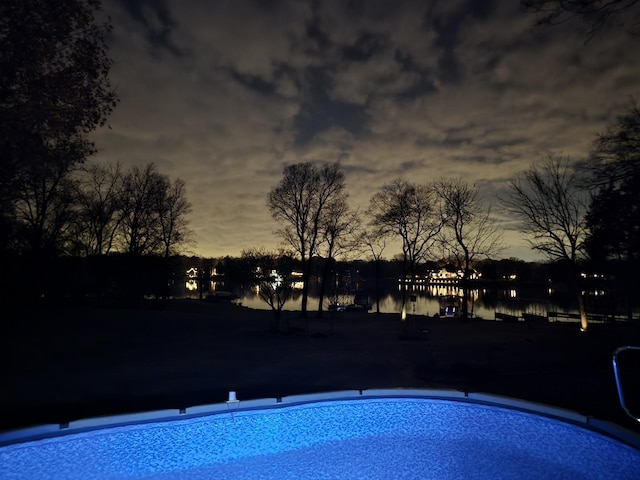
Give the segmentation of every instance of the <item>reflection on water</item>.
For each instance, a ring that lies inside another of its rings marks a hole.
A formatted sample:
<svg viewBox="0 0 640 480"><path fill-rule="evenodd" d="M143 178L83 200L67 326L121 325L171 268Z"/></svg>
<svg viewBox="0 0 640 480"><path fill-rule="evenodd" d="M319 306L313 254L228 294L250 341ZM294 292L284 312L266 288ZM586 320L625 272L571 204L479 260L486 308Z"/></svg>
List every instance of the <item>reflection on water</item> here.
<svg viewBox="0 0 640 480"><path fill-rule="evenodd" d="M475 317L494 320L496 312L519 316L523 313L546 316L548 311L554 311L572 313L577 312L571 300L553 295L546 288L535 291L524 289L474 289L470 291L469 313ZM432 316L441 312L442 299L446 297L459 297L463 293L456 285L420 285L408 289L407 314ZM247 307L255 309L267 310L271 309L258 295L256 289L227 286L224 282L209 282L201 293L198 289L198 280L189 279L181 292L176 289L174 297L205 298L207 294L217 291L230 291L239 296L238 302ZM402 296L399 286L392 281L382 286L380 301L380 312L385 313L400 313L402 304ZM301 309L302 296L301 291L296 290L283 309L293 311ZM319 298L316 290L312 289L308 301L308 311L317 311ZM370 312L376 312L375 298L370 287L368 291L372 308ZM353 301L353 296L339 295L339 302L347 304ZM323 309L327 310L330 303L336 298L331 294L324 299Z"/></svg>

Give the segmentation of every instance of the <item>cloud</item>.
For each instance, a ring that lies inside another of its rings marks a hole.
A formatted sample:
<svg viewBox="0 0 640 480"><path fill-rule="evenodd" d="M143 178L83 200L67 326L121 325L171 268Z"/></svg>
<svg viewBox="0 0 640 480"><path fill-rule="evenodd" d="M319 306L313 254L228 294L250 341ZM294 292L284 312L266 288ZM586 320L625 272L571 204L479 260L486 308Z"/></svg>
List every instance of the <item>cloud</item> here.
<svg viewBox="0 0 640 480"><path fill-rule="evenodd" d="M177 47L172 38L172 34L177 26L177 22L173 16L167 3L161 0L116 0L129 15L131 19L142 27L144 35L153 50L158 49L164 49L176 55L181 54L181 50Z"/></svg>
<svg viewBox="0 0 640 480"><path fill-rule="evenodd" d="M115 62L111 76L122 100L109 122L112 128L96 132L97 161L139 165L154 161L163 173L184 179L193 209L191 220L200 254L214 256L239 254L241 248L260 245L271 247L278 243L266 204L267 193L280 179L284 165L302 161L339 161L346 175L352 205L364 207L377 188L401 176L419 183L458 175L488 191L498 191L508 178L551 151L579 158L587 154L593 137L628 106L630 97L638 95L640 71L628 38L613 33L584 45L583 34L569 27L531 29L532 18L521 13L513 1L478 2L373 1L328 1L302 2L292 0L215 2L192 0L173 2L110 0L104 5L114 24L110 50ZM522 248L522 241L513 236L513 248Z"/></svg>

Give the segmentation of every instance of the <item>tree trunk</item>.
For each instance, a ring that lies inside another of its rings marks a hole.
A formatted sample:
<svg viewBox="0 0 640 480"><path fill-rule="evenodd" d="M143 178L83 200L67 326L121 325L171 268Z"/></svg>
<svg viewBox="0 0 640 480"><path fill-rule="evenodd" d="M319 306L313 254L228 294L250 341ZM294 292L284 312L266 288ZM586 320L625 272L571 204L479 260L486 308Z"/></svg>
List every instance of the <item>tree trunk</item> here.
<svg viewBox="0 0 640 480"><path fill-rule="evenodd" d="M302 295L301 308L301 317L306 317L307 315L308 293L309 289L310 265L310 261L305 259L304 259L302 263L303 277L302 275L303 283Z"/></svg>
<svg viewBox="0 0 640 480"><path fill-rule="evenodd" d="M272 309L274 316L272 322L272 330L274 333L278 332L280 327L279 324L280 317L281 313L281 311L277 309Z"/></svg>
<svg viewBox="0 0 640 480"><path fill-rule="evenodd" d="M469 287L468 280L465 275L462 280L462 295L461 316L461 320L465 321L469 318L468 309L469 291Z"/></svg>
<svg viewBox="0 0 640 480"><path fill-rule="evenodd" d="M375 284L376 306L376 314L380 316L380 263L379 259L375 259Z"/></svg>
<svg viewBox="0 0 640 480"><path fill-rule="evenodd" d="M331 262L331 258L327 258L324 263L322 277L319 288L319 297L317 315L319 318L323 316L323 305L324 299L327 280L329 278Z"/></svg>

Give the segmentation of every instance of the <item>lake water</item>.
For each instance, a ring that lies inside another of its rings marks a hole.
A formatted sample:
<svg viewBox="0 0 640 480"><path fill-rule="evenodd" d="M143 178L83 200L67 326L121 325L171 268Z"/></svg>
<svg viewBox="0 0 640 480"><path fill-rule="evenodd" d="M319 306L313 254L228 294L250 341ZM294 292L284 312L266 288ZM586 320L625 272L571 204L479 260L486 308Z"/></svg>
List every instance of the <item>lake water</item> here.
<svg viewBox="0 0 640 480"><path fill-rule="evenodd" d="M577 313L574 299L548 290L516 289L504 288L500 289L472 289L472 301L468 309L474 316L485 319L494 319L496 312L519 316L524 312L544 316L549 312ZM407 306L407 314L432 316L439 313L446 297L462 295L460 289L451 285L446 286L424 285L410 291ZM249 308L269 310L270 308L259 296L255 289L226 286L222 283L212 283L203 295L216 291L230 291L239 296L238 302ZM387 282L381 287L380 308L381 313L400 313L402 304L402 295L397 284ZM199 298L198 286L192 282L181 291L175 291L173 295L191 298ZM302 299L301 291L296 290L285 306L284 310L300 310ZM317 289L312 288L308 300L308 311L317 311L319 299ZM371 312L376 312L374 288L366 289L372 307ZM353 295L337 295L339 303L348 304L353 303ZM324 298L323 307L326 310L336 297L332 291Z"/></svg>

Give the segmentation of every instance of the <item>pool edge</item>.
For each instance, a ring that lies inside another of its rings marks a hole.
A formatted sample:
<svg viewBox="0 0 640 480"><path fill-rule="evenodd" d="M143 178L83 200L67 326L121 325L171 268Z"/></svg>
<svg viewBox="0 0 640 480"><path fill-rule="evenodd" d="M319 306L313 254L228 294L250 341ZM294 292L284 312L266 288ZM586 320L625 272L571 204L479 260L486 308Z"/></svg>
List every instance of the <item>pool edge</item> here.
<svg viewBox="0 0 640 480"><path fill-rule="evenodd" d="M167 409L100 417L93 417L60 424L48 424L0 432L0 447L32 441L101 429L113 428L126 425L150 423L253 410L278 408L331 401L394 398L415 398L458 401L505 408L551 418L570 423L612 438L640 450L640 434L611 422L583 415L571 410L516 398L481 392L469 392L453 389L424 389L399 387L384 389L346 390L294 395L283 397L228 401L219 403L200 405L178 409Z"/></svg>

